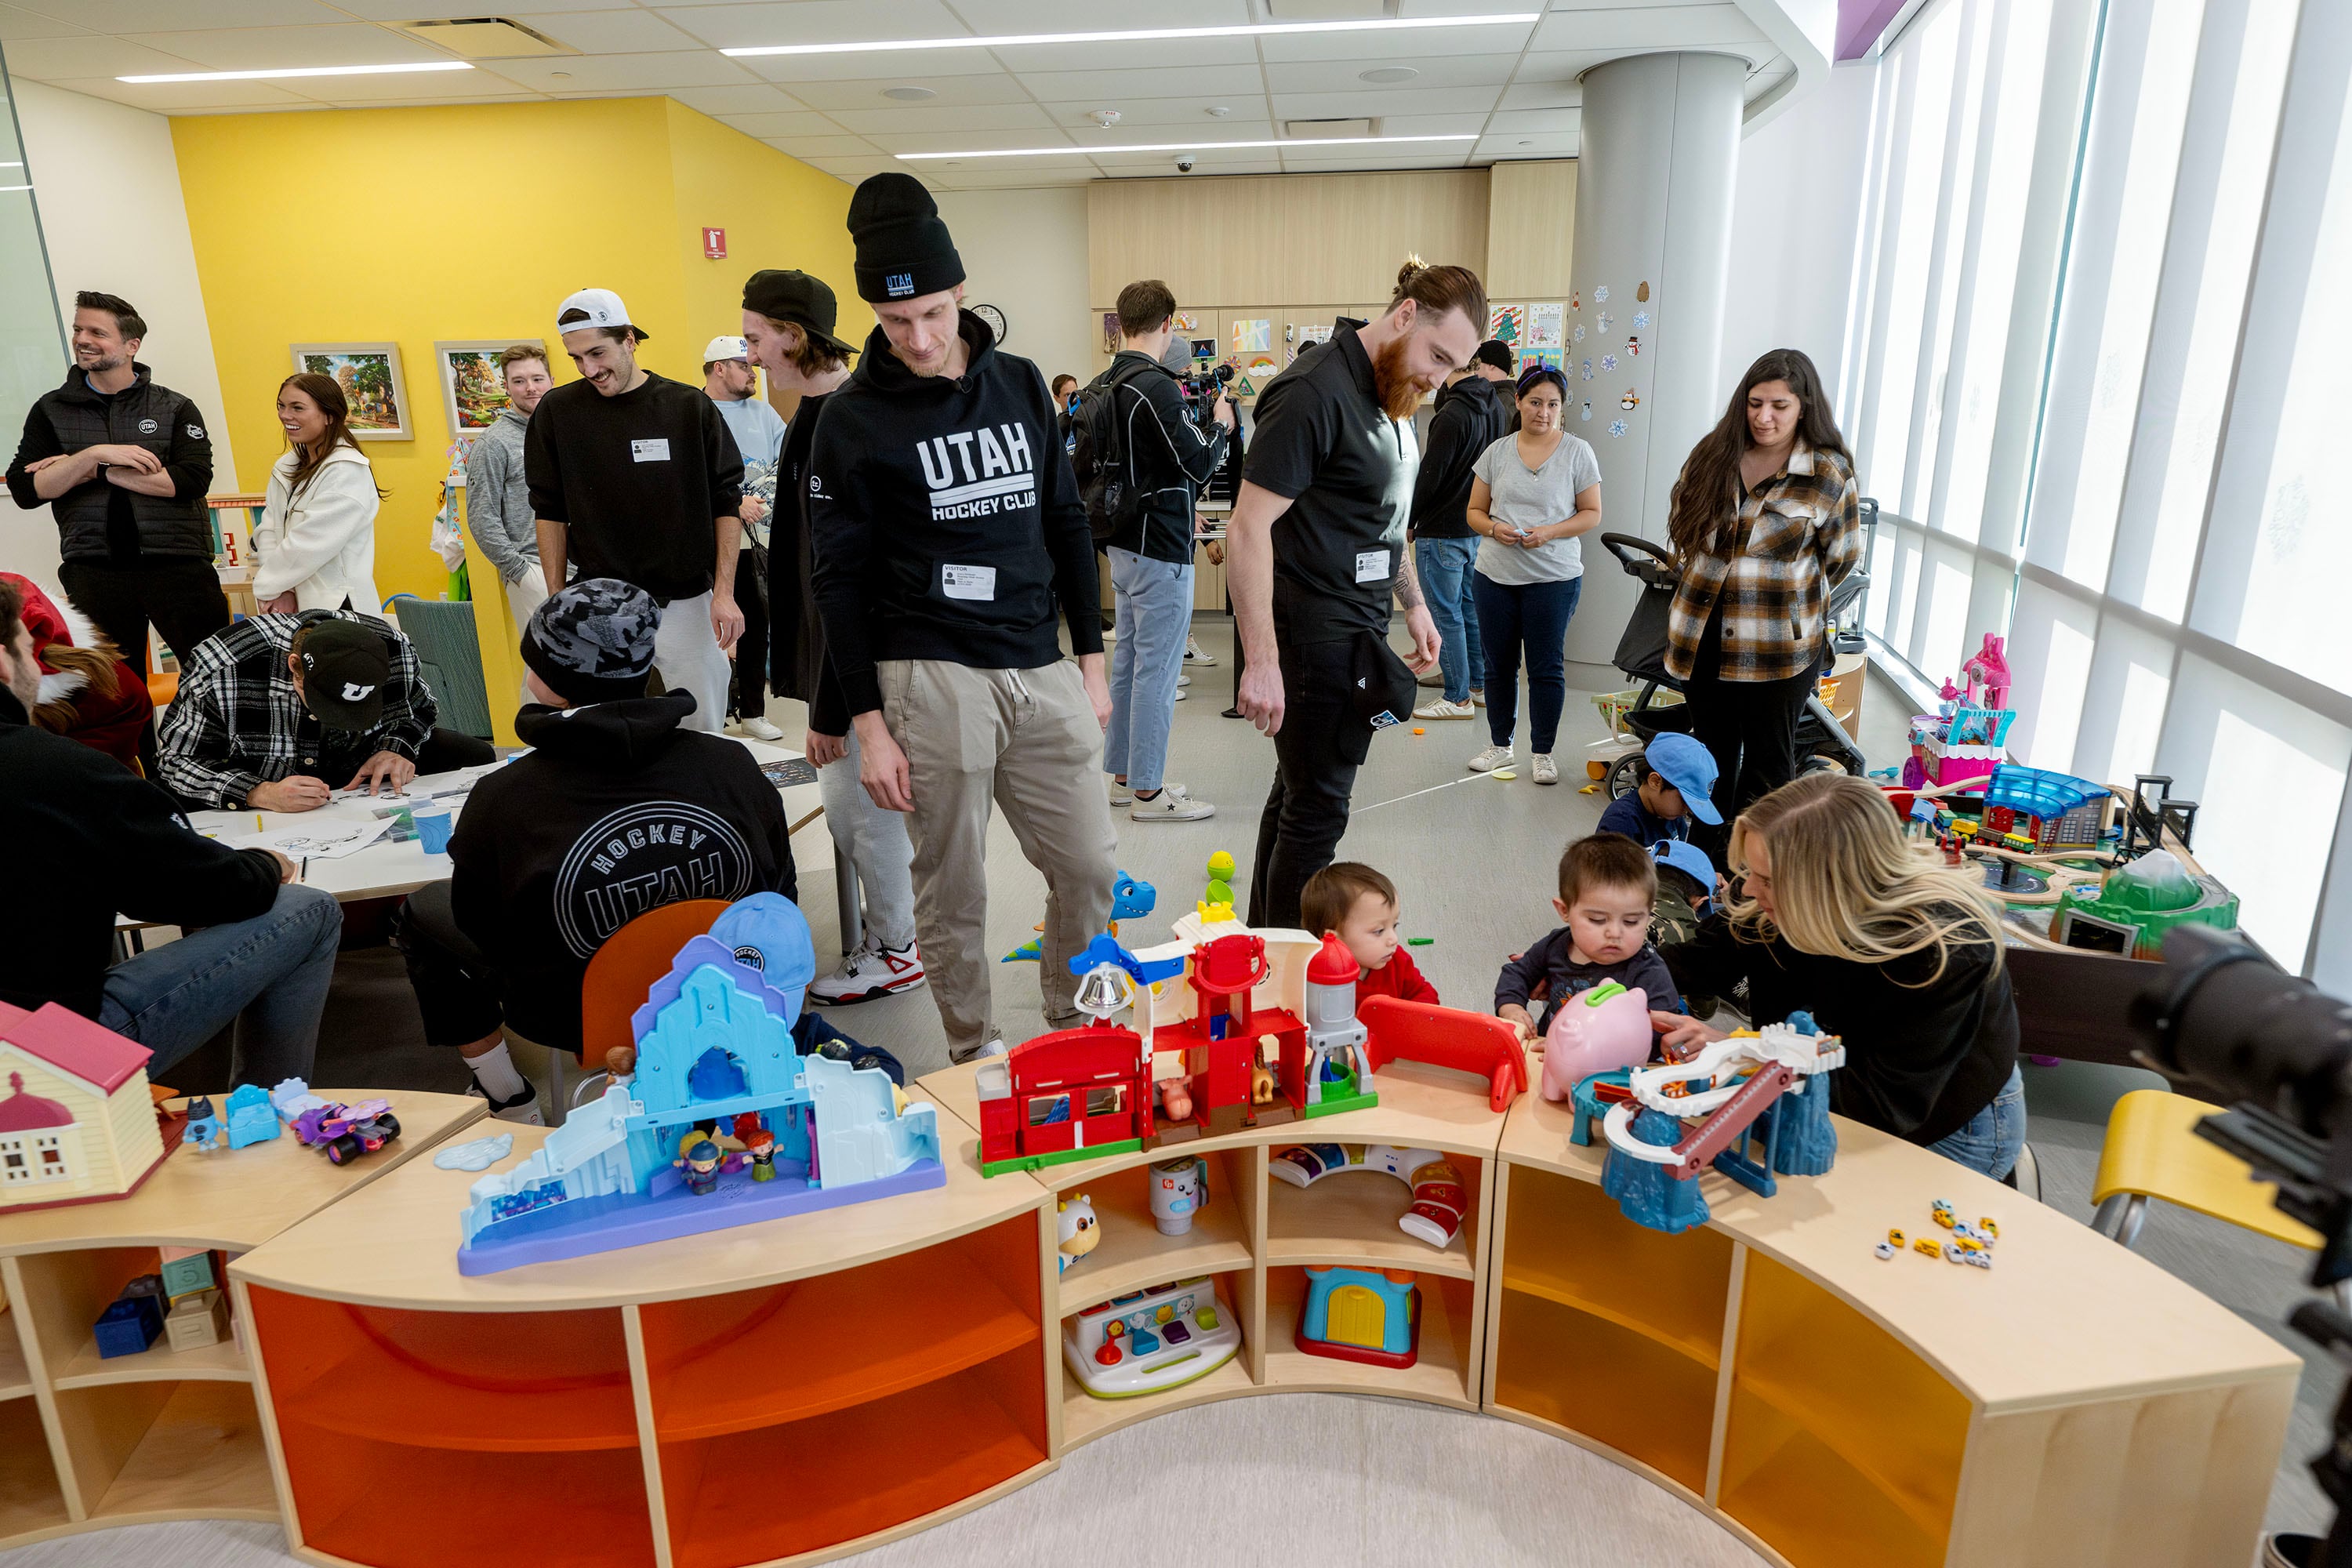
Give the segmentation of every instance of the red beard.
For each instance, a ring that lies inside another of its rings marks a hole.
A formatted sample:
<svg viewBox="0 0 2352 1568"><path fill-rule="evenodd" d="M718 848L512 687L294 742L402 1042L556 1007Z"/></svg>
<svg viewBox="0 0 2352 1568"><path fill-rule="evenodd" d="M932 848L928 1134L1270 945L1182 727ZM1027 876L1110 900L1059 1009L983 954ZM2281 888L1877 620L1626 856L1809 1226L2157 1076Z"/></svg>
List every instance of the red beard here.
<svg viewBox="0 0 2352 1568"><path fill-rule="evenodd" d="M1398 422L1411 418L1424 395L1424 389L1408 375L1405 365L1406 334L1402 334L1386 345L1373 361L1376 396L1387 416Z"/></svg>

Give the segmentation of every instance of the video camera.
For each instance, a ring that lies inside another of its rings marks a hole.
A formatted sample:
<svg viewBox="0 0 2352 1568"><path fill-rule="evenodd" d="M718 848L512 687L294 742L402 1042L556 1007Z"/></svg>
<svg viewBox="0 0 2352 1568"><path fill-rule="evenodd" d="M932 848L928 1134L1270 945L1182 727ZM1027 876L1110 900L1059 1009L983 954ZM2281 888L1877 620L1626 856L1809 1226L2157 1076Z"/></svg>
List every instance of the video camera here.
<svg viewBox="0 0 2352 1568"><path fill-rule="evenodd" d="M1205 417L1220 391L1233 381L1235 374L1232 365L1223 363L1206 365L1196 361L1191 374L1177 377L1179 388L1196 421Z"/></svg>

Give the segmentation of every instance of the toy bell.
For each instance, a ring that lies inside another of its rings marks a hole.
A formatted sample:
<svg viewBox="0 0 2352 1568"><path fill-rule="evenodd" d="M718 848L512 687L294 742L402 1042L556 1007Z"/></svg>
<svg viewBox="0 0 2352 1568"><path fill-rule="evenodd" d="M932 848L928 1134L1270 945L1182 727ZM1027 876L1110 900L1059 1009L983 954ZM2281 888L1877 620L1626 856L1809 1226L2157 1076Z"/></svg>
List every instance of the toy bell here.
<svg viewBox="0 0 2352 1568"><path fill-rule="evenodd" d="M1133 1004L1137 994L1134 983L1124 970L1114 964L1105 963L1089 970L1081 982L1074 1000L1076 1007L1099 1024L1107 1024L1109 1017Z"/></svg>

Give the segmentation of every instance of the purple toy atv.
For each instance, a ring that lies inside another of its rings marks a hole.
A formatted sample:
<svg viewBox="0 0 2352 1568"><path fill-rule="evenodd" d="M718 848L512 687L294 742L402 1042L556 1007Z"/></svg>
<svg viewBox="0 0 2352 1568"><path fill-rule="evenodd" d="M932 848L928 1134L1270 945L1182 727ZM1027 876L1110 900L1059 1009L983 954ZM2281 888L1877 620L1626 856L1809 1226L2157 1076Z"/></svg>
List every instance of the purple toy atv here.
<svg viewBox="0 0 2352 1568"><path fill-rule="evenodd" d="M347 1163L365 1153L375 1152L399 1135L400 1128L387 1100L376 1098L348 1106L332 1102L305 1110L290 1124L298 1141L307 1145L320 1145L330 1162L339 1166Z"/></svg>

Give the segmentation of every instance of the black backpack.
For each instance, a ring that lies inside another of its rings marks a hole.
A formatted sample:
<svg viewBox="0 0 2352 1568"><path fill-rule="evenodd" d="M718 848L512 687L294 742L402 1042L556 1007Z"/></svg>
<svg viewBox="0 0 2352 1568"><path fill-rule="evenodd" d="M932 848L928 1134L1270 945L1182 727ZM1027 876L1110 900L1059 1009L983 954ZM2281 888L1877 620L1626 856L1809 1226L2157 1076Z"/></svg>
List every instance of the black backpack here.
<svg viewBox="0 0 2352 1568"><path fill-rule="evenodd" d="M1096 544L1106 544L1131 527L1141 512L1147 496L1137 482L1115 392L1138 375L1160 368L1150 364L1110 368L1080 389L1071 426L1075 439L1072 462Z"/></svg>

